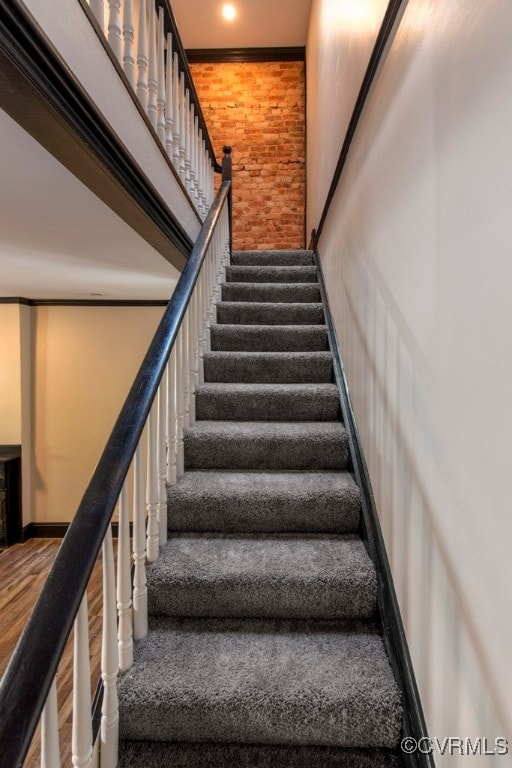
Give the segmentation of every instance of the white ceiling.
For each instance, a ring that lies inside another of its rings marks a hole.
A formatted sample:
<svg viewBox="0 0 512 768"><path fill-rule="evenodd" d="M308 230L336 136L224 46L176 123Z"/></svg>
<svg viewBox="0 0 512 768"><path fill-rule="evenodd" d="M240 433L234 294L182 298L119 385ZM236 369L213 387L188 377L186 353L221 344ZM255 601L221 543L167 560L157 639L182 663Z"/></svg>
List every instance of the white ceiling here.
<svg viewBox="0 0 512 768"><path fill-rule="evenodd" d="M306 42L310 11L311 0L230 0L237 10L237 18L232 22L228 22L223 19L221 12L225 0L172 0L172 7L185 48L223 48L305 46Z"/></svg>
<svg viewBox="0 0 512 768"><path fill-rule="evenodd" d="M0 109L0 297L20 296L35 299L169 299L179 274L168 262L4 112Z"/></svg>

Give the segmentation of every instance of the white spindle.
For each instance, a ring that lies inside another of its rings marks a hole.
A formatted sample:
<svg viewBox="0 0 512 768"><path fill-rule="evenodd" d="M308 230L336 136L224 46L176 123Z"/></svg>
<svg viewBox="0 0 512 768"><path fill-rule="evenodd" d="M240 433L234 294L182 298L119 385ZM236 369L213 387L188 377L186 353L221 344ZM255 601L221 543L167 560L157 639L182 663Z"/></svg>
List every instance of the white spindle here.
<svg viewBox="0 0 512 768"><path fill-rule="evenodd" d="M58 715L57 688L56 679L54 679L49 692L41 718L41 768L60 768L61 764L60 757Z"/></svg>
<svg viewBox="0 0 512 768"><path fill-rule="evenodd" d="M179 72L178 57L177 53L174 53L173 60L174 60L173 71L173 163L175 168L179 173L180 167L180 93Z"/></svg>
<svg viewBox="0 0 512 768"><path fill-rule="evenodd" d="M110 45L114 53L119 61L122 62L122 38L120 5L120 0L109 0L108 39Z"/></svg>
<svg viewBox="0 0 512 768"><path fill-rule="evenodd" d="M177 435L176 414L176 367L177 339L172 351L167 368L167 397L166 402L167 424L167 470L166 481L169 486L175 485L177 481L176 448Z"/></svg>
<svg viewBox="0 0 512 768"><path fill-rule="evenodd" d="M186 432L190 425L190 378L189 374L190 360L190 327L189 323L190 315L188 308L182 323L182 384L184 396L183 419L183 428Z"/></svg>
<svg viewBox="0 0 512 768"><path fill-rule="evenodd" d="M173 79L173 72L172 63L173 59L172 52L172 36L170 32L167 37L167 50L166 73L166 98L165 121L165 146L168 157L173 161L173 137L174 115Z"/></svg>
<svg viewBox="0 0 512 768"><path fill-rule="evenodd" d="M176 461L177 479L181 478L184 473L184 441L183 437L184 429L185 398L184 383L183 349L184 347L184 330L182 325L176 341Z"/></svg>
<svg viewBox="0 0 512 768"><path fill-rule="evenodd" d="M195 110L194 105L191 101L190 106L190 123L189 146L189 175L190 179L189 183L190 189L190 195L195 205L195 130Z"/></svg>
<svg viewBox="0 0 512 768"><path fill-rule="evenodd" d="M205 214L204 191L204 171L202 153L202 140L203 132L200 128L198 138L198 154L197 158L198 178L199 211L204 220Z"/></svg>
<svg viewBox="0 0 512 768"><path fill-rule="evenodd" d="M74 660L73 683L73 711L72 734L72 763L75 768L89 768L92 756L92 737L91 702L90 677L89 645L89 634L87 600L87 593L85 593L74 623Z"/></svg>
<svg viewBox="0 0 512 768"><path fill-rule="evenodd" d="M208 250L205 260L198 282L198 305L199 309L198 324L198 384L204 384L204 353L206 346L207 301L206 283L207 271L207 265L210 255Z"/></svg>
<svg viewBox="0 0 512 768"><path fill-rule="evenodd" d="M197 114L194 121L193 140L193 162L191 170L191 174L193 178L193 184L194 186L193 191L196 208L199 210L199 188L198 165L199 149L198 145L199 139L199 119ZM192 173L192 168L193 170L193 176Z"/></svg>
<svg viewBox="0 0 512 768"><path fill-rule="evenodd" d="M123 69L133 89L135 90L136 84L135 65L134 42L135 29L134 28L134 17L133 0L124 0L123 7L123 39L124 43L123 60Z"/></svg>
<svg viewBox="0 0 512 768"><path fill-rule="evenodd" d="M191 166L190 159L190 93L187 87L185 95L185 186L190 195L190 170Z"/></svg>
<svg viewBox="0 0 512 768"><path fill-rule="evenodd" d="M133 626L134 638L138 640L142 639L147 635L148 627L148 605L146 571L146 538L143 469L140 444L136 450L134 460L133 499L133 560L134 564L133 585Z"/></svg>
<svg viewBox="0 0 512 768"><path fill-rule="evenodd" d="M157 118L158 114L157 109L158 75L157 54L157 40L156 17L155 11L152 2L149 8L149 31L148 64L148 105L147 110L148 116L153 128L157 129Z"/></svg>
<svg viewBox="0 0 512 768"><path fill-rule="evenodd" d="M165 65L165 44L164 21L164 10L160 6L158 21L158 73L157 96L157 130L158 136L163 146L166 147L166 122L165 118L166 102Z"/></svg>
<svg viewBox="0 0 512 768"><path fill-rule="evenodd" d="M116 768L118 763L119 719L117 681L119 665L117 631L116 591L113 547L111 526L109 525L102 547L103 573L103 622L101 664L101 675L103 683L103 692L101 724L100 729L100 760L101 768Z"/></svg>
<svg viewBox="0 0 512 768"><path fill-rule="evenodd" d="M147 463L146 486L147 530L147 558L149 562L154 562L158 559L159 551L159 528L157 516L158 502L158 483L157 460L157 424L156 401L152 406L147 423Z"/></svg>
<svg viewBox="0 0 512 768"><path fill-rule="evenodd" d="M148 105L148 82L147 78L148 60L147 35L146 28L146 0L139 0L138 34L137 57L137 65L138 69L137 80L137 96L146 113Z"/></svg>
<svg viewBox="0 0 512 768"><path fill-rule="evenodd" d="M179 134L179 173L182 180L185 184L185 142L186 120L186 107L185 84L184 72L180 72L180 111Z"/></svg>
<svg viewBox="0 0 512 768"><path fill-rule="evenodd" d="M190 300L187 315L188 319L187 332L188 339L187 343L188 347L188 377L189 381L188 388L188 425L191 426L196 422L195 411L195 345L196 335L195 328L197 293L195 289Z"/></svg>
<svg viewBox="0 0 512 768"><path fill-rule="evenodd" d="M162 380L158 390L157 399L157 462L158 484L158 496L157 517L159 528L159 543L162 545L167 542L167 496L166 477L167 473L166 450L166 430L167 426L166 411L166 395L165 380Z"/></svg>
<svg viewBox="0 0 512 768"><path fill-rule="evenodd" d="M128 504L128 493L126 480L121 492L119 503L118 555L117 566L117 600L118 622L118 643L119 665L120 671L125 671L133 665L133 628L132 605L131 574L130 531L130 518Z"/></svg>
<svg viewBox="0 0 512 768"><path fill-rule="evenodd" d="M104 24L105 20L104 15L104 4L103 0L90 0L90 6L96 19L98 22L103 32L104 32Z"/></svg>

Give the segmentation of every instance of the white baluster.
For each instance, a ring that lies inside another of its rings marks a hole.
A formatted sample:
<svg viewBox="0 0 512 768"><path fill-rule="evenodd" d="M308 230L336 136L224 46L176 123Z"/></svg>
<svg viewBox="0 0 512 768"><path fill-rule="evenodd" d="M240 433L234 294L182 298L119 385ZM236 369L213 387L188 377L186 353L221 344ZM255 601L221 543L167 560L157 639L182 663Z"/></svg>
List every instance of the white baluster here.
<svg viewBox="0 0 512 768"><path fill-rule="evenodd" d="M135 90L136 84L135 67L134 38L135 32L134 23L133 0L124 0L123 9L123 38L124 42L123 61L123 69L133 89Z"/></svg>
<svg viewBox="0 0 512 768"><path fill-rule="evenodd" d="M181 478L184 473L184 441L183 437L184 427L184 418L185 402L184 379L183 354L184 334L183 325L182 325L175 344L176 350L176 449L176 461L177 479Z"/></svg>
<svg viewBox="0 0 512 768"><path fill-rule="evenodd" d="M155 401L148 416L147 427L147 464L146 487L147 529L147 558L149 562L154 562L158 559L159 551L159 527L157 518L158 500L157 444L157 422L156 403Z"/></svg>
<svg viewBox="0 0 512 768"><path fill-rule="evenodd" d="M147 78L148 60L147 35L146 30L146 0L139 0L138 34L137 57L137 65L138 69L137 82L137 96L146 113L148 105L148 82Z"/></svg>
<svg viewBox="0 0 512 768"><path fill-rule="evenodd" d="M194 121L193 140L193 163L191 169L191 175L193 179L193 191L196 209L199 210L199 185L198 166L199 148L198 144L199 142L199 119L197 114Z"/></svg>
<svg viewBox="0 0 512 768"><path fill-rule="evenodd" d="M148 52L148 102L147 113L153 128L157 129L157 118L158 114L157 109L158 73L157 56L157 42L156 17L154 8L151 2L149 9L149 45Z"/></svg>
<svg viewBox="0 0 512 768"><path fill-rule="evenodd" d="M142 639L147 635L148 627L148 605L146 571L146 539L143 471L140 444L136 449L134 461L133 508L133 560L134 564L133 585L133 600L134 638L138 640Z"/></svg>
<svg viewBox="0 0 512 768"><path fill-rule="evenodd" d="M120 0L109 0L108 40L111 47L118 60L122 63L122 49Z"/></svg>
<svg viewBox="0 0 512 768"><path fill-rule="evenodd" d="M72 734L72 763L75 768L89 768L91 762L93 745L92 744L91 698L90 683L89 634L87 600L87 593L85 593L74 623L74 659L73 682L73 711Z"/></svg>
<svg viewBox="0 0 512 768"><path fill-rule="evenodd" d="M195 131L195 110L194 105L191 101L190 106L190 120L189 143L189 173L190 181L189 179L190 195L195 204Z"/></svg>
<svg viewBox="0 0 512 768"><path fill-rule="evenodd" d="M166 147L166 123L165 119L166 101L165 68L165 44L164 21L164 12L162 7L160 7L158 21L158 73L157 96L157 130L158 136L163 146Z"/></svg>
<svg viewBox="0 0 512 768"><path fill-rule="evenodd" d="M190 143L190 93L187 87L185 97L185 186L190 195L190 184L191 180L190 173L191 168L190 153L191 144Z"/></svg>
<svg viewBox="0 0 512 768"><path fill-rule="evenodd" d="M157 462L158 484L158 496L157 517L159 528L159 543L163 546L167 541L167 494L166 477L167 473L166 452L166 429L167 425L166 412L166 396L165 381L163 380L159 387L157 397Z"/></svg>
<svg viewBox="0 0 512 768"><path fill-rule="evenodd" d="M196 317L197 291L195 288L190 300L187 314L188 316L188 364L189 386L189 425L191 426L196 422L195 411L195 387L196 383L195 370L195 363L196 357L195 353L196 337Z"/></svg>
<svg viewBox="0 0 512 768"><path fill-rule="evenodd" d="M90 0L90 6L96 19L100 26L103 32L105 28L104 25L105 20L104 15L104 4L103 0Z"/></svg>
<svg viewBox="0 0 512 768"><path fill-rule="evenodd" d="M172 351L167 368L167 394L166 403L167 425L167 472L166 479L167 485L172 486L176 484L177 480L176 451L177 430L176 423L176 369L177 339Z"/></svg>
<svg viewBox="0 0 512 768"><path fill-rule="evenodd" d="M175 168L179 173L180 165L180 100L179 95L180 95L179 72L178 57L177 53L174 53L173 78L173 163Z"/></svg>
<svg viewBox="0 0 512 768"><path fill-rule="evenodd" d="M172 63L173 59L172 52L172 36L170 32L167 36L167 50L166 73L166 98L165 121L165 144L168 157L173 161L173 137L174 115L173 77L173 72Z"/></svg>
<svg viewBox="0 0 512 768"><path fill-rule="evenodd" d="M119 665L120 671L125 671L133 665L133 628L132 605L131 574L130 531L130 519L128 505L128 493L126 480L121 492L119 503L118 555L117 566L117 600L118 622L118 643Z"/></svg>
<svg viewBox="0 0 512 768"><path fill-rule="evenodd" d="M207 327L206 338L206 349L210 350L211 346L211 335L209 330L216 320L216 309L214 301L214 261L212 249L209 248L206 267L207 277L207 314L206 323Z"/></svg>
<svg viewBox="0 0 512 768"><path fill-rule="evenodd" d="M204 180L203 175L204 171L202 159L202 138L203 134L202 129L199 129L198 142L197 168L198 182L199 210L204 221L205 213L205 209L203 187L204 189Z"/></svg>
<svg viewBox="0 0 512 768"><path fill-rule="evenodd" d="M196 283L195 292L196 299L195 302L194 331L194 384L196 389L199 384L200 380L200 361L201 353L202 331L202 292L201 287L202 281L201 277L203 269L201 271Z"/></svg>
<svg viewBox="0 0 512 768"><path fill-rule="evenodd" d="M60 755L58 717L57 687L55 678L54 677L42 714L41 721L41 768L60 768L61 764Z"/></svg>
<svg viewBox="0 0 512 768"><path fill-rule="evenodd" d="M207 309L207 294L206 287L207 271L208 251L198 280L198 294L199 298L198 303L199 308L198 327L198 334L199 338L198 349L198 384L204 384L204 353L206 346Z"/></svg>
<svg viewBox="0 0 512 768"><path fill-rule="evenodd" d="M189 365L190 338L189 313L188 308L182 323L182 381L184 397L183 406L183 428L185 432L190 426L190 388Z"/></svg>
<svg viewBox="0 0 512 768"><path fill-rule="evenodd" d="M179 173L182 180L185 184L185 142L186 120L186 107L185 84L184 72L180 72L180 117L179 140Z"/></svg>
<svg viewBox="0 0 512 768"><path fill-rule="evenodd" d="M101 768L116 768L118 763L119 723L119 716L117 686L117 681L119 665L117 631L116 593L113 546L111 526L109 525L102 546L103 574L103 622L101 664L101 676L103 683L103 692L101 724L100 729L100 760Z"/></svg>

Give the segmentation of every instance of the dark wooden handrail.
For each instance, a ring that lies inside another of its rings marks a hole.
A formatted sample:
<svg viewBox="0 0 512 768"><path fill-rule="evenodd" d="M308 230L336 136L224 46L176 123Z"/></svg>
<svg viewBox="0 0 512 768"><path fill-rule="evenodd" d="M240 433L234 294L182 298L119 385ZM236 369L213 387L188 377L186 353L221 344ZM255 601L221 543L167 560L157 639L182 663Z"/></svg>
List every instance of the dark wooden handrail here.
<svg viewBox="0 0 512 768"><path fill-rule="evenodd" d="M225 179L220 187L177 285L124 404L90 482L59 550L49 574L0 684L0 736L2 768L21 768L29 747L91 574L150 410L222 210L230 193L231 182Z"/></svg>

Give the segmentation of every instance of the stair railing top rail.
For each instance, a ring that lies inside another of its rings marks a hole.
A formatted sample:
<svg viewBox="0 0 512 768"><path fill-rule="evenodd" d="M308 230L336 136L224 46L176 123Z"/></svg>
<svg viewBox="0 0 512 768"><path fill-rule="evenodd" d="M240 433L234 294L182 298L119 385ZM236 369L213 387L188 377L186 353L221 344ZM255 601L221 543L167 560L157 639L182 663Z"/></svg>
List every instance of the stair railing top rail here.
<svg viewBox="0 0 512 768"><path fill-rule="evenodd" d="M219 251L220 242L226 249L229 238L227 217L231 186L227 170L186 265L146 354L87 488L56 557L47 579L0 683L0 738L3 768L19 768L23 764L45 704L55 695L54 679L75 619L80 622L88 583L100 549L104 546L112 517L150 414L154 413L156 393L161 398L162 379L170 360L178 334L183 342L182 321L201 335L200 323L190 325L190 310L199 319L197 287L202 291L213 273L211 264L206 275L200 270L212 252ZM158 527L155 545L158 551Z"/></svg>
<svg viewBox="0 0 512 768"><path fill-rule="evenodd" d="M222 173L222 166L216 161L215 153L170 2L165 0L79 0L103 43L112 61L120 73L140 110L154 132L174 174L180 181L199 217L203 222L213 197L213 173Z"/></svg>

